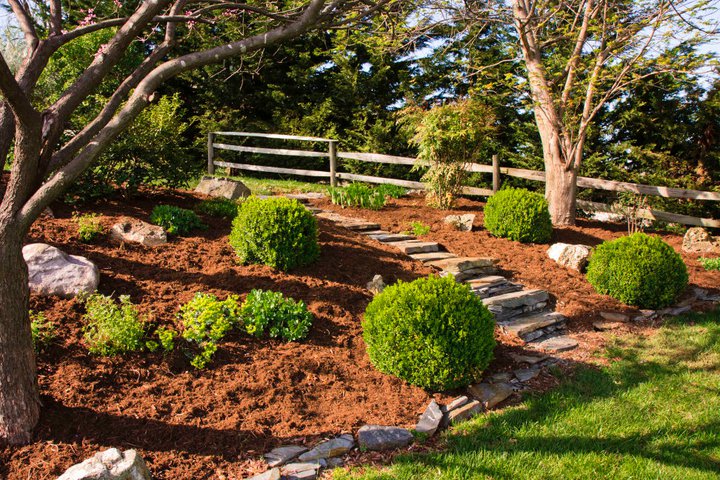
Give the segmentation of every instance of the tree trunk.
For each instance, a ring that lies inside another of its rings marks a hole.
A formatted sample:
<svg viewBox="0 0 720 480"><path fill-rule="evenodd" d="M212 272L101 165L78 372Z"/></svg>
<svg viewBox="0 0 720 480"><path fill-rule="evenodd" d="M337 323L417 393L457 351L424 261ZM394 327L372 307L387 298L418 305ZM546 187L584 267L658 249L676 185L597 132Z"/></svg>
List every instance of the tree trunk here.
<svg viewBox="0 0 720 480"><path fill-rule="evenodd" d="M28 443L31 439L32 431L39 419L39 394L36 377L36 365L31 333L28 309L29 295L27 266L22 255L24 229L0 213L0 441L12 444Z"/></svg>
<svg viewBox="0 0 720 480"><path fill-rule="evenodd" d="M577 168L566 168L568 162L563 159L560 150L545 152L546 191L545 189L545 196L549 204L550 213L553 225L560 226L568 226L575 225L576 211L576 188Z"/></svg>

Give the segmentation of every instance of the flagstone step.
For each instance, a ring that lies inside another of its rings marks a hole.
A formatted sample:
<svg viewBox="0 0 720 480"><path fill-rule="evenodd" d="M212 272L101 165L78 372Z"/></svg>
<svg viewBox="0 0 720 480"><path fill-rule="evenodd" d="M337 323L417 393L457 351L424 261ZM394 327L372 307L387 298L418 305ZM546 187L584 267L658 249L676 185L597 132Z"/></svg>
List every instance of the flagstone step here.
<svg viewBox="0 0 720 480"><path fill-rule="evenodd" d="M386 235L390 233L390 232L382 230L366 230L368 231L364 231L358 232L361 234L370 237L374 235Z"/></svg>
<svg viewBox="0 0 720 480"><path fill-rule="evenodd" d="M380 242L385 243L390 243L404 241L416 240L416 237L412 236L413 235L399 234L386 233L384 234L375 234L369 235L369 237Z"/></svg>
<svg viewBox="0 0 720 480"><path fill-rule="evenodd" d="M560 352L572 350L578 347L578 341L564 334L557 334L557 335L548 337L540 341L528 343L529 346L533 348L551 352Z"/></svg>
<svg viewBox="0 0 720 480"><path fill-rule="evenodd" d="M512 318L522 314L541 310L546 307L549 299L549 295L547 291L536 289L530 290L522 290L486 298L483 301L490 311L494 313L495 317L498 322Z"/></svg>
<svg viewBox="0 0 720 480"><path fill-rule="evenodd" d="M482 299L493 297L523 290L524 286L523 285L510 282L506 281L505 283L489 286L484 287L472 288L473 292Z"/></svg>
<svg viewBox="0 0 720 480"><path fill-rule="evenodd" d="M506 322L498 322L505 333L515 336L526 342L531 342L558 330L564 328L567 320L564 316L556 312L533 314L520 316Z"/></svg>
<svg viewBox="0 0 720 480"><path fill-rule="evenodd" d="M464 282L467 280L481 276L479 275L486 276L492 274L496 272L494 265L489 267L482 267L470 269L462 272L452 271L441 271L439 276L445 277L449 276L454 277L457 282Z"/></svg>
<svg viewBox="0 0 720 480"><path fill-rule="evenodd" d="M464 272L480 268L493 268L497 262L496 259L485 257L458 257L454 258L450 258L431 261L427 263L430 266L449 272Z"/></svg>
<svg viewBox="0 0 720 480"><path fill-rule="evenodd" d="M489 275L485 276L481 276L469 279L465 281L473 290L480 288L484 288L509 283L505 277L496 275Z"/></svg>
<svg viewBox="0 0 720 480"><path fill-rule="evenodd" d="M430 252L414 254L410 254L410 257L415 260L420 261L426 264L432 261L450 258L456 258L456 255L449 252L442 252L439 251L435 252Z"/></svg>
<svg viewBox="0 0 720 480"><path fill-rule="evenodd" d="M393 246L397 248L402 252L406 254L415 254L420 253L435 252L439 251L439 244L436 242L426 242L411 240L412 241L395 242L391 244Z"/></svg>
<svg viewBox="0 0 720 480"><path fill-rule="evenodd" d="M376 230L380 228L380 225L376 223L366 222L341 222L337 225L358 232Z"/></svg>

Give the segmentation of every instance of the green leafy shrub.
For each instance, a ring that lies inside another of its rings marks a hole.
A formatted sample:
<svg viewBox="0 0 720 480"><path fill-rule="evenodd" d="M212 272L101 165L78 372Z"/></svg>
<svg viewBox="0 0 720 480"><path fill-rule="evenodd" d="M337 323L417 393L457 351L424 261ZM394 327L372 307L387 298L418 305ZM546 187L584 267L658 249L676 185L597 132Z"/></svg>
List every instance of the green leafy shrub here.
<svg viewBox="0 0 720 480"><path fill-rule="evenodd" d="M431 230L430 226L418 221L411 222L412 234L416 236L420 236L427 235Z"/></svg>
<svg viewBox="0 0 720 480"><path fill-rule="evenodd" d="M43 312L37 312L30 311L32 341L35 351L38 352L50 344L56 335L55 327L53 323L46 318Z"/></svg>
<svg viewBox="0 0 720 480"><path fill-rule="evenodd" d="M241 317L246 331L255 336L260 337L267 331L271 338L281 338L286 341L295 341L306 337L312 324L313 317L302 300L298 302L291 298L285 298L282 293L262 290L252 290L243 304L241 310Z"/></svg>
<svg viewBox="0 0 720 480"><path fill-rule="evenodd" d="M239 205L235 201L224 198L215 198L202 201L195 208L196 213L204 214L215 217L233 219L237 216Z"/></svg>
<svg viewBox="0 0 720 480"><path fill-rule="evenodd" d="M699 261L706 270L720 270L720 257L716 257L718 258L699 258Z"/></svg>
<svg viewBox="0 0 720 480"><path fill-rule="evenodd" d="M659 238L640 233L636 233L614 240L605 242L598 246L591 257L587 269L587 279L598 293L609 295L626 304L646 308L661 308L672 304L689 283L687 269L680 255L671 247Z"/></svg>
<svg viewBox="0 0 720 480"><path fill-rule="evenodd" d="M161 226L171 235L186 235L194 229L200 229L205 228L205 226L195 212L175 206L167 205L159 205L153 208L150 218L151 223Z"/></svg>
<svg viewBox="0 0 720 480"><path fill-rule="evenodd" d="M144 323L139 314L136 306L132 304L128 296L119 296L119 305L112 297L95 293L85 299L86 314L84 318L87 323L84 329L84 338L90 352L94 354L105 356L111 356L140 350L144 347L143 340L145 330Z"/></svg>
<svg viewBox="0 0 720 480"><path fill-rule="evenodd" d="M332 202L343 207L355 207L375 210L379 210L385 205L386 201L385 195L380 191L362 183L353 183L345 187L332 188L329 190Z"/></svg>
<svg viewBox="0 0 720 480"><path fill-rule="evenodd" d="M174 341L177 335L176 330L161 326L156 329L155 334L159 341L151 340L146 342L146 347L152 352L153 352L160 348L166 353L173 351L175 347L175 343Z"/></svg>
<svg viewBox="0 0 720 480"><path fill-rule="evenodd" d="M377 186L376 185L375 190L384 197L388 197L396 199L405 196L407 193L407 189L403 187L397 185L389 184L381 184Z"/></svg>
<svg viewBox="0 0 720 480"><path fill-rule="evenodd" d="M256 197L250 197L243 202L234 221L229 241L242 263L260 263L282 270L287 270L312 263L319 257L318 231L317 222L312 213L294 199L282 198L260 199Z"/></svg>
<svg viewBox="0 0 720 480"><path fill-rule="evenodd" d="M440 278L432 276L408 283L400 282L388 287L375 297L366 309L363 324L363 335L371 361L380 372L394 375L420 387L436 390L444 390L464 386L478 379L493 357L495 323L492 315L479 298L466 285L455 282L453 278Z"/></svg>
<svg viewBox="0 0 720 480"><path fill-rule="evenodd" d="M541 194L522 189L514 189L510 188L496 193L489 198L484 210L484 223L487 230L494 235L525 243L546 243L550 241L552 234L552 224L547 202Z"/></svg>
<svg viewBox="0 0 720 480"><path fill-rule="evenodd" d="M95 214L83 214L81 215L76 213L72 216L78 227L77 232L78 238L83 242L88 243L92 242L105 231L99 219L99 215Z"/></svg>
<svg viewBox="0 0 720 480"><path fill-rule="evenodd" d="M199 292L189 302L182 306L178 315L183 327L182 337L189 342L197 346L199 353L195 353L191 361L191 365L198 369L202 369L211 361L214 354L217 350L217 343L238 323L239 315L238 296L230 295L226 300L220 301L215 295ZM161 343L164 337L160 337ZM165 340L168 341L169 334Z"/></svg>

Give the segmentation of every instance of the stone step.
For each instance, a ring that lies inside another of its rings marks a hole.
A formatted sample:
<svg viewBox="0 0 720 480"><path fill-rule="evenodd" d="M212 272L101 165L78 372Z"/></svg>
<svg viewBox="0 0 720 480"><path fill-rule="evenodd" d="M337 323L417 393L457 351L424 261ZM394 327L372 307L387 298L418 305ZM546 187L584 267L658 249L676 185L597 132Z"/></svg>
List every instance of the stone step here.
<svg viewBox="0 0 720 480"><path fill-rule="evenodd" d="M416 240L416 237L412 236L413 235L384 233L385 234L375 234L369 235L369 237L380 242L385 243L389 243L405 241Z"/></svg>
<svg viewBox="0 0 720 480"><path fill-rule="evenodd" d="M488 276L482 276L469 279L465 282L473 289L480 288L484 288L501 285L509 283L505 277L496 275L490 275Z"/></svg>
<svg viewBox="0 0 720 480"><path fill-rule="evenodd" d="M445 259L450 258L456 258L456 255L449 252L430 252L414 254L411 254L410 257L421 262L426 263L437 260Z"/></svg>
<svg viewBox="0 0 720 480"><path fill-rule="evenodd" d="M368 231L364 231L358 232L362 235L368 236L369 237L373 235L386 235L390 233L390 232L382 230L366 230Z"/></svg>
<svg viewBox="0 0 720 480"><path fill-rule="evenodd" d="M560 352L572 350L578 347L578 342L567 335L561 334L550 336L535 342L528 343L528 346L532 346L534 348L552 352Z"/></svg>
<svg viewBox="0 0 720 480"><path fill-rule="evenodd" d="M505 282L507 283L476 288L472 288L474 293L482 299L493 297L523 290L524 286L523 285L510 282Z"/></svg>
<svg viewBox="0 0 720 480"><path fill-rule="evenodd" d="M358 232L376 230L380 228L380 224L368 222L358 221L354 221L352 222L339 222L338 225L345 228Z"/></svg>
<svg viewBox="0 0 720 480"><path fill-rule="evenodd" d="M436 242L425 242L413 240L411 241L395 242L391 244L393 246L397 248L401 251L406 254L415 254L420 253L435 252L439 251L439 244Z"/></svg>
<svg viewBox="0 0 720 480"><path fill-rule="evenodd" d="M545 308L549 299L549 295L547 291L536 289L530 290L523 290L495 296L483 299L483 303L487 306L489 310L495 314L495 317L498 322L509 319L522 314L541 310Z"/></svg>
<svg viewBox="0 0 720 480"><path fill-rule="evenodd" d="M466 272L474 269L483 268L490 268L494 269L497 262L496 259L485 257L457 257L455 258L451 258L439 260L431 261L427 263L430 266L449 272Z"/></svg>
<svg viewBox="0 0 720 480"><path fill-rule="evenodd" d="M533 314L517 317L507 322L500 323L502 329L505 333L516 336L526 342L532 341L542 337L553 331L564 327L567 319L562 315L556 312Z"/></svg>
<svg viewBox="0 0 720 480"><path fill-rule="evenodd" d="M462 272L452 271L441 271L439 276L445 277L447 276L454 277L457 282L464 282L469 279L478 277L479 276L486 276L496 272L495 266L490 267L485 267L473 268Z"/></svg>

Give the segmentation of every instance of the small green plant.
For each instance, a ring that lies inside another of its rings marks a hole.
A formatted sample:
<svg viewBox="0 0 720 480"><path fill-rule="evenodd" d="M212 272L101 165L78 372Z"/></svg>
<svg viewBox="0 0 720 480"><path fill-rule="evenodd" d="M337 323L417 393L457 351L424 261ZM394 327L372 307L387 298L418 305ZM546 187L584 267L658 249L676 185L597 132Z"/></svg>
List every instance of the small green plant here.
<svg viewBox="0 0 720 480"><path fill-rule="evenodd" d="M191 365L198 369L205 368L217 350L217 343L238 323L239 315L238 296L231 295L221 302L215 295L199 292L189 302L182 306L178 315L183 327L182 336L185 340L195 345L199 351L194 353L191 360ZM167 333L162 336L158 335L162 343L164 338L168 345L175 339Z"/></svg>
<svg viewBox="0 0 720 480"><path fill-rule="evenodd" d="M381 184L375 187L375 189L382 196L396 199L407 195L407 189L403 187L397 185L389 184Z"/></svg>
<svg viewBox="0 0 720 480"><path fill-rule="evenodd" d="M239 206L237 202L224 198L215 198L213 199L204 200L195 207L195 211L198 213L221 218L234 219L237 215Z"/></svg>
<svg viewBox="0 0 720 480"><path fill-rule="evenodd" d="M136 307L130 300L128 296L119 296L119 304L111 297L97 293L89 296L85 299L86 313L84 317L86 324L84 331L84 338L90 352L94 354L105 356L111 356L140 350L144 347L143 340L145 329L143 320L140 316Z"/></svg>
<svg viewBox="0 0 720 480"><path fill-rule="evenodd" d="M332 188L329 190L332 202L343 207L355 207L375 210L379 210L385 205L386 199L385 194L380 191L362 183L353 183L345 187Z"/></svg>
<svg viewBox="0 0 720 480"><path fill-rule="evenodd" d="M416 236L421 236L426 235L431 232L431 227L419 221L412 221L411 224L412 234Z"/></svg>
<svg viewBox="0 0 720 480"><path fill-rule="evenodd" d="M85 243L90 243L97 239L104 231L104 228L100 222L100 216L97 214L80 214L76 212L73 215L73 219L77 225L77 233L79 240Z"/></svg>
<svg viewBox="0 0 720 480"><path fill-rule="evenodd" d="M646 224L646 220L641 217L642 211L649 208L648 197L645 195L636 194L631 192L620 192L617 197L617 201L610 207L614 212L620 214L626 218L628 230L628 234L631 234L644 231Z"/></svg>
<svg viewBox="0 0 720 480"><path fill-rule="evenodd" d="M587 279L598 293L609 295L625 304L654 309L670 306L688 285L687 269L680 255L669 245L658 238L640 232L611 241L607 241L596 247L587 267Z"/></svg>
<svg viewBox="0 0 720 480"><path fill-rule="evenodd" d="M550 241L552 234L552 224L547 201L541 194L522 189L509 188L498 192L489 198L484 210L484 220L485 228L494 236L507 238L524 243L546 243Z"/></svg>
<svg viewBox="0 0 720 480"><path fill-rule="evenodd" d="M166 353L169 353L175 349L175 339L177 335L176 331L167 327L159 326L155 331L158 341L151 340L146 343L147 348L152 352L156 351L159 347Z"/></svg>
<svg viewBox="0 0 720 480"><path fill-rule="evenodd" d="M718 258L700 258L698 259L702 266L707 270L720 270L720 257L716 257Z"/></svg>
<svg viewBox="0 0 720 480"><path fill-rule="evenodd" d="M241 317L247 333L260 337L267 331L271 338L281 338L286 341L295 341L306 337L312 324L313 317L302 300L297 302L291 298L285 298L282 293L262 290L252 290L243 303L241 310Z"/></svg>
<svg viewBox="0 0 720 480"><path fill-rule="evenodd" d="M167 205L159 205L153 208L150 218L151 223L158 225L164 228L168 234L184 236L195 229L202 229L207 227L202 222L195 212L175 206Z"/></svg>
<svg viewBox="0 0 720 480"><path fill-rule="evenodd" d="M495 323L492 315L480 298L473 293L468 285L458 283L451 277L442 278L431 276L408 283L400 282L386 288L371 301L366 310L363 325L363 335L369 356L374 366L383 373L392 374L414 385L434 390L444 390L465 386L478 379L493 357Z"/></svg>
<svg viewBox="0 0 720 480"><path fill-rule="evenodd" d="M30 311L32 341L35 351L38 352L48 346L55 337L56 333L54 324L46 318L43 312L37 312Z"/></svg>
<svg viewBox="0 0 720 480"><path fill-rule="evenodd" d="M293 268L310 264L318 258L320 251L318 240L318 232L317 221L311 212L294 199L282 198L261 199L256 197L250 197L243 202L233 223L229 240L231 245L235 250L242 263L261 263L280 270L289 270Z"/></svg>

